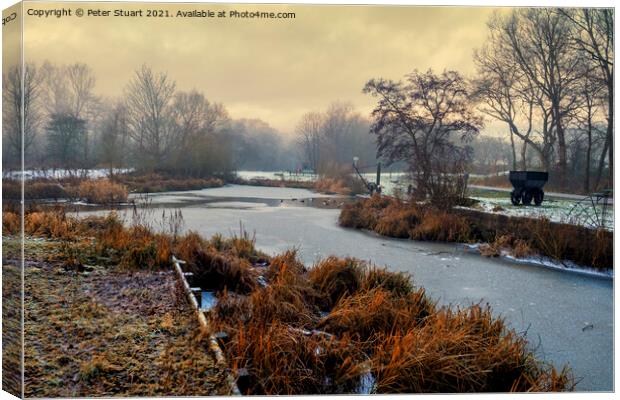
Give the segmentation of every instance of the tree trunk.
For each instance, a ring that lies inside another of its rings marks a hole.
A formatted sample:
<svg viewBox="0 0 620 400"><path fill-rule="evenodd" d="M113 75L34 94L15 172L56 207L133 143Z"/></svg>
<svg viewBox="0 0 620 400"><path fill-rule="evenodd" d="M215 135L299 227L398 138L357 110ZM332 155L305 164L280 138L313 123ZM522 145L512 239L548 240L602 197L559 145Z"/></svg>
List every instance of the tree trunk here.
<svg viewBox="0 0 620 400"><path fill-rule="evenodd" d="M590 184L591 164L591 160L592 138L592 120L591 111L588 111L588 132L587 130L588 137L588 141L586 155L586 167L584 183L584 192L589 194L590 190Z"/></svg>
<svg viewBox="0 0 620 400"><path fill-rule="evenodd" d="M524 140L521 149L521 164L522 170L527 170L527 162L526 158L527 150L527 144L529 144L525 141Z"/></svg>
<svg viewBox="0 0 620 400"><path fill-rule="evenodd" d="M563 187L566 183L567 167L567 151L564 132L564 129L561 122L559 105L555 105L555 119L556 131L558 142L559 170L560 168L560 182Z"/></svg>
<svg viewBox="0 0 620 400"><path fill-rule="evenodd" d="M517 158L515 144L513 135L511 132L511 143L512 149L513 163L512 161L513 170L516 170L517 168Z"/></svg>
<svg viewBox="0 0 620 400"><path fill-rule="evenodd" d="M605 141L603 149L600 156L597 169L597 173L595 183L595 187L599 187L602 176L602 172L604 167L605 159L608 154L611 139L608 135Z"/></svg>
<svg viewBox="0 0 620 400"><path fill-rule="evenodd" d="M613 95L613 78L612 80L612 84L608 91L608 99L609 107L608 116L607 139L609 143L609 167L608 176L609 182L608 184L609 188L613 187L613 146L614 148L613 141L613 102L614 104Z"/></svg>

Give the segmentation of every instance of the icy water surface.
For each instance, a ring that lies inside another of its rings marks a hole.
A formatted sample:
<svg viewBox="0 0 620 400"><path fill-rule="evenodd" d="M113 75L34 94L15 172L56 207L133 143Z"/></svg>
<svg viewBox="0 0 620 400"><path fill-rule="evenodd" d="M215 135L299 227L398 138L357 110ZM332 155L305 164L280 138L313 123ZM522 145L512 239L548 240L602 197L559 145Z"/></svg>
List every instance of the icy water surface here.
<svg viewBox="0 0 620 400"><path fill-rule="evenodd" d="M611 391L613 387L613 280L579 275L465 253L456 245L383 238L374 234L339 227L337 221L339 210L308 207L310 198L320 196L312 192L300 189L232 186L198 191L157 194L151 203L156 207L151 218L160 218L162 209L169 211L182 209L186 230L194 230L207 237L217 233L227 235L238 234L241 221L246 231L256 233L256 244L260 249L273 254L295 247L306 264L311 265L317 260L329 255L354 256L397 271L404 271L411 274L416 285L425 287L429 295L441 303L466 306L478 302L490 304L497 316L502 316L519 332L526 332L530 342L540 357L559 366L569 362L579 380L577 391ZM333 199L321 198L313 201L320 202Z"/></svg>

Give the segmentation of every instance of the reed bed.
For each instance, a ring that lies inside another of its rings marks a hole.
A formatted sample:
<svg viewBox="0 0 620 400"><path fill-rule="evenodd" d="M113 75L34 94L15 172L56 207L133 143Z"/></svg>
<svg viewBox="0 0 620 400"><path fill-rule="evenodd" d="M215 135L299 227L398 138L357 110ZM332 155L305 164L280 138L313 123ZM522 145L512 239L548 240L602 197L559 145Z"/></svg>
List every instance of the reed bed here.
<svg viewBox="0 0 620 400"><path fill-rule="evenodd" d="M613 233L602 229L594 229L568 224L554 223L545 218L523 218L489 214L478 211L461 209L443 210L425 204L407 203L398 199L376 196L369 199L360 200L352 204L344 204L339 217L339 225L350 228L371 230L385 236L417 240L468 243L481 243L482 254L495 257L505 251L517 257L540 256L548 257L560 262L569 261L585 266L605 270L613 268Z"/></svg>
<svg viewBox="0 0 620 400"><path fill-rule="evenodd" d="M229 364L244 394L394 393L548 391L572 390L574 381L568 368L558 370L537 360L526 339L509 328L503 320L494 316L489 308L476 305L465 308L438 307L422 288L416 286L408 275L373 266L353 258L343 259L330 257L307 269L293 250L277 256L266 256L255 248L254 238L242 232L231 238L216 236L208 240L192 232L182 235L155 233L146 225L138 223L127 226L115 215L78 220L58 212L44 213L35 212L26 214L26 230L28 234L62 239L72 250L63 250L64 257L77 250L107 261L107 265L117 265L121 271L168 269L172 254L186 261L185 269L194 272L194 284L216 292L217 305L207 314L213 334L220 338ZM78 371L84 382L94 379L105 380L120 373L103 360L93 358ZM3 232L15 230L14 217L3 218ZM161 319L162 330L175 326L168 319ZM371 206L379 210L384 200L372 199ZM84 256L76 254L77 264L83 263Z"/></svg>

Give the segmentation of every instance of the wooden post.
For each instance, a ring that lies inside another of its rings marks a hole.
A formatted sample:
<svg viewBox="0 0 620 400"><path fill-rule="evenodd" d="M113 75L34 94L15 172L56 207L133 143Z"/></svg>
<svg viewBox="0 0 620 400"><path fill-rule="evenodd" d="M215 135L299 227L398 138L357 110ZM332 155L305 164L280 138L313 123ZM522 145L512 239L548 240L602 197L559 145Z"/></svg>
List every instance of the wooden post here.
<svg viewBox="0 0 620 400"><path fill-rule="evenodd" d="M180 264L185 264L184 261L176 259L176 257L172 256L172 261L178 277L181 281L187 296L197 316L201 330L209 335L209 348L214 354L217 362L221 365L227 366L226 360L223 352L219 345L215 336L210 333L208 322L204 314L200 309L198 302L189 284L185 278L185 275L180 266ZM227 377L227 382L233 395L242 395L232 375L228 372Z"/></svg>

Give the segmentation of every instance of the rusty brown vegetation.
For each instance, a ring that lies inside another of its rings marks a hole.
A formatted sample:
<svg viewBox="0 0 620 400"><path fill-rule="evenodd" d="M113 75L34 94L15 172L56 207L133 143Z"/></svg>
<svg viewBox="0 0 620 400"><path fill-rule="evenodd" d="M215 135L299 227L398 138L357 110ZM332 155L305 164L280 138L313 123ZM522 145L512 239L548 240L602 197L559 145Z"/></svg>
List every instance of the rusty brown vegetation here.
<svg viewBox="0 0 620 400"><path fill-rule="evenodd" d="M25 397L42 397L151 396L228 394L225 378L225 366L217 364L213 356L208 352L207 339L199 334L198 324L172 272L142 270L124 271L100 258L89 240L61 241L55 239L35 240L27 236L25 246L25 300L24 308L25 372L24 393ZM21 253L20 241L5 237L3 255L5 259L18 260ZM76 256L82 261L69 261ZM45 220L54 221L54 217Z"/></svg>
<svg viewBox="0 0 620 400"><path fill-rule="evenodd" d="M273 179L261 178L245 179L237 177L237 178L233 180L233 183L241 185L263 186L266 187L286 187L293 188L310 189L314 188L314 182L310 181L302 181L282 179Z"/></svg>
<svg viewBox="0 0 620 400"><path fill-rule="evenodd" d="M206 179L182 177L174 177L153 173L147 174L119 174L109 178L94 179L75 177L68 177L59 179L45 178L38 178L25 181L24 186L24 200L57 200L61 199L80 200L98 204L112 204L126 201L129 192L148 193L156 192L196 190L221 186L225 183L220 178L210 178ZM21 181L15 179L2 179L3 200L21 200Z"/></svg>
<svg viewBox="0 0 620 400"><path fill-rule="evenodd" d="M524 338L509 330L501 319L492 317L490 308L477 305L461 310L437 307L421 288L414 288L408 276L369 266L351 259L327 258L306 273L299 267L293 252L276 260L278 273L274 275L271 266L264 275L271 277L268 286L256 289L248 296L226 293L210 316L213 331L226 332L225 349L234 369L243 371L242 392L254 394L348 393L360 391L360 382L366 374L372 374L376 379L373 391L377 393L425 393L432 392L562 390L571 389L573 380L567 368L559 372L551 366L536 361Z"/></svg>
<svg viewBox="0 0 620 400"><path fill-rule="evenodd" d="M154 173L142 174L132 173L128 174L116 175L114 179L128 187L131 192L148 193L170 191L175 191L198 190L207 188L223 186L224 182L218 178L200 178L178 177Z"/></svg>
<svg viewBox="0 0 620 400"><path fill-rule="evenodd" d="M229 365L238 377L238 383L243 393L260 394L355 393L370 376L374 377L372 391L380 393L427 392L540 391L573 389L573 380L568 369L557 370L535 358L525 338L511 330L487 308L475 305L464 309L437 306L421 288L415 287L407 275L372 266L354 259L327 258L308 270L298 259L294 250L271 258L255 249L253 238L243 233L233 238L217 236L207 240L194 233L176 236L152 232L149 227L137 224L125 226L115 214L79 220L59 212L29 212L25 217L27 234L62 240L54 259L69 273L78 274L95 261L122 275L101 276L94 288L107 285L106 278L117 283L116 295L96 301L76 298L74 304L82 325L76 326L77 314L56 315L53 324L63 333L71 325L94 341L104 339L85 322L90 319L106 326L109 315L104 306L123 307L130 289L142 301L155 294L130 277L152 271L168 271L171 254L183 259L200 286L215 291L219 302L208 316L213 333L219 332ZM34 377L45 370L39 362L42 350L28 356L31 364L38 367L29 374L35 394L65 393L61 382L69 378L76 393L85 395L89 393L184 394L196 393L200 388L190 389L192 377L214 374L214 365L200 361L180 362L186 353L172 346L161 355L165 361L150 361L167 371L167 379L153 386L142 366L129 378L127 366L139 364L121 354L137 350L140 345L131 330L123 340L124 352L113 357L111 352L82 354L77 362L66 359L52 361L62 366L54 376L56 386ZM177 322L192 315L188 312L182 315L161 311L153 321L162 332L178 329ZM4 217L3 232L14 234L13 216ZM33 298L39 317L55 308L43 307ZM62 337L51 336L49 342L67 343ZM136 321L126 321L134 330ZM35 324L41 329L50 329L47 325Z"/></svg>
<svg viewBox="0 0 620 400"><path fill-rule="evenodd" d="M613 233L602 229L596 230L574 225L557 223L541 218L536 219L512 217L462 209L442 210L426 205L409 203L393 198L374 196L369 199L360 200L352 204L345 204L339 217L340 226L371 230L385 236L418 240L469 243L482 243L481 252L488 256L498 256L504 250L518 257L536 255L545 256L561 262L568 260L580 265L589 266L602 270L611 269L613 265Z"/></svg>
<svg viewBox="0 0 620 400"><path fill-rule="evenodd" d="M104 204L111 204L123 202L127 201L128 191L124 185L108 180L110 179L97 179L95 180L85 180L80 183L77 190L77 196L89 203Z"/></svg>

